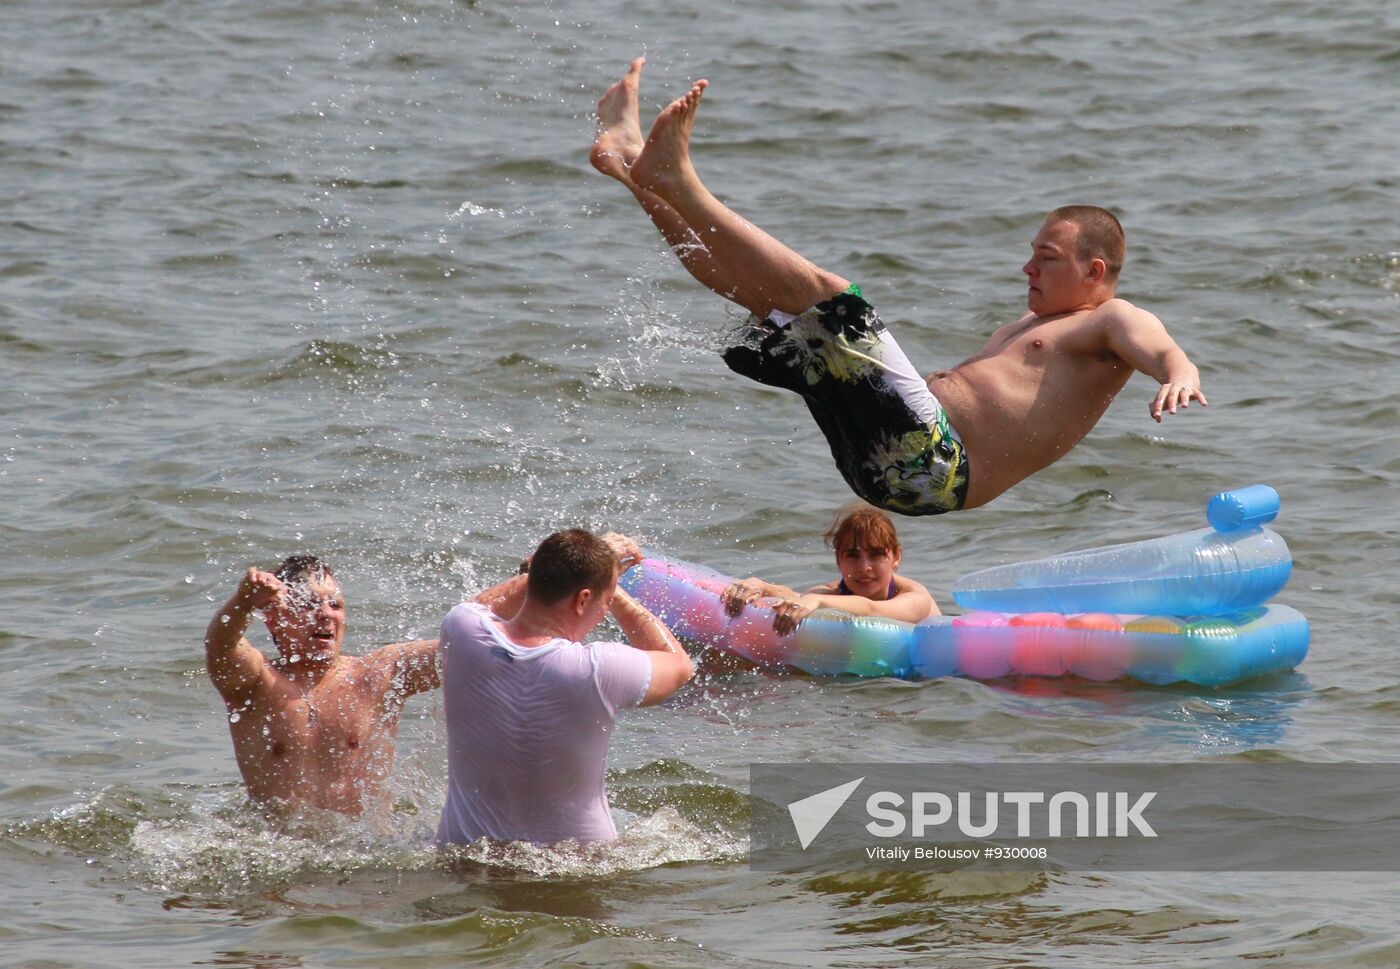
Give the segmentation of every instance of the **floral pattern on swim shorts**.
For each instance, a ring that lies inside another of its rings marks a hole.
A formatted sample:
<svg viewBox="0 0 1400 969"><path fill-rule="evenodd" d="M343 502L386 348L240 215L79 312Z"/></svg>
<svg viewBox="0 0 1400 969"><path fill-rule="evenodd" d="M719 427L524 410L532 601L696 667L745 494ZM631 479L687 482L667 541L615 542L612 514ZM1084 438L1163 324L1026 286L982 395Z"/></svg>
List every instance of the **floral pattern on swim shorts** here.
<svg viewBox="0 0 1400 969"><path fill-rule="evenodd" d="M722 356L735 373L800 394L828 442L840 473L855 493L872 504L904 515L932 515L960 509L966 500L969 464L962 444L943 409L919 377L898 379L886 357L895 355L908 366L881 320L855 287L792 317L777 313L764 320L751 315Z"/></svg>

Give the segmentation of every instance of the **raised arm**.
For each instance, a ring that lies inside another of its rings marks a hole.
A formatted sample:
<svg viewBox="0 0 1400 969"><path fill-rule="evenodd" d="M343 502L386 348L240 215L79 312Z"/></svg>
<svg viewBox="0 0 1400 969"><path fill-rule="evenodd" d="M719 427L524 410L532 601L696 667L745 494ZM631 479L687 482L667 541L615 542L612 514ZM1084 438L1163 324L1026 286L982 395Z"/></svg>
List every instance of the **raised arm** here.
<svg viewBox="0 0 1400 969"><path fill-rule="evenodd" d="M1119 357L1137 370L1157 380L1160 386L1149 406L1149 412L1154 421L1161 422L1164 409L1174 416L1178 407L1185 408L1191 399L1197 399L1204 407L1208 403L1201 390L1199 371L1171 337L1158 317L1122 299L1113 299L1102 306L1108 314L1105 333L1109 348Z"/></svg>
<svg viewBox="0 0 1400 969"><path fill-rule="evenodd" d="M207 628L205 638L206 666L210 678L226 702L233 703L242 698L258 684L264 671L265 661L263 654L244 638L253 611L270 605L286 593L284 584L271 573L250 567L240 581L238 588L216 613Z"/></svg>
<svg viewBox="0 0 1400 969"><path fill-rule="evenodd" d="M652 665L652 674L647 692L640 705L649 706L665 700L692 678L694 670L689 656L664 623L622 589L617 589L610 610L630 645L647 653Z"/></svg>
<svg viewBox="0 0 1400 969"><path fill-rule="evenodd" d="M518 613L525 599L528 575L523 573L511 577L483 591L476 596L474 602L488 606L500 618L509 620Z"/></svg>
<svg viewBox="0 0 1400 969"><path fill-rule="evenodd" d="M488 606L498 617L509 620L518 613L525 600L530 560L528 556L520 563L520 573L479 593L473 601ZM619 557L619 569L624 571L641 560L642 556L639 548L633 539L614 533L609 533L601 537L610 544Z"/></svg>

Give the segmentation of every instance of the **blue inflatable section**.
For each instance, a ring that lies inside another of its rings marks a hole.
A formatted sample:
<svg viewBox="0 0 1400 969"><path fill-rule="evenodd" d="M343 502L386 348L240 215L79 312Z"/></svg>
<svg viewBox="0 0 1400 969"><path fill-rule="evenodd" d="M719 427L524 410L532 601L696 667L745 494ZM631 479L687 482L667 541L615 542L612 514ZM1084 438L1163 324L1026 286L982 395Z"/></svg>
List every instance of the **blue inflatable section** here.
<svg viewBox="0 0 1400 969"><path fill-rule="evenodd" d="M1207 519L1213 528L1220 532L1229 532L1244 528L1264 525L1274 520L1279 511L1280 500L1276 491L1267 485L1257 484L1243 489L1218 494L1212 497L1207 506Z"/></svg>
<svg viewBox="0 0 1400 969"><path fill-rule="evenodd" d="M1150 540L1072 553L981 570L959 579L952 590L955 601L965 608L1012 612L1098 612L1184 615L1212 615L1252 608L1269 600L1286 585L1292 569L1292 556L1282 537L1259 524L1274 519L1279 505L1276 491L1262 485L1214 496L1207 511L1216 527Z"/></svg>

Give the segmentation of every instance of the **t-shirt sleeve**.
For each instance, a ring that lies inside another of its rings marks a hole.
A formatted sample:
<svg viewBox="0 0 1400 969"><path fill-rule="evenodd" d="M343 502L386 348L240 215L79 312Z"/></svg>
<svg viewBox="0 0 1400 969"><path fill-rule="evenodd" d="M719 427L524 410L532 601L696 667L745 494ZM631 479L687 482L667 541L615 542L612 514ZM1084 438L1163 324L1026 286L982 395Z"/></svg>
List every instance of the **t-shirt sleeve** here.
<svg viewBox="0 0 1400 969"><path fill-rule="evenodd" d="M652 669L651 659L646 653L621 643L604 641L591 644L594 657L594 677L600 696L611 715L615 717L620 710L638 706L645 697L650 684Z"/></svg>

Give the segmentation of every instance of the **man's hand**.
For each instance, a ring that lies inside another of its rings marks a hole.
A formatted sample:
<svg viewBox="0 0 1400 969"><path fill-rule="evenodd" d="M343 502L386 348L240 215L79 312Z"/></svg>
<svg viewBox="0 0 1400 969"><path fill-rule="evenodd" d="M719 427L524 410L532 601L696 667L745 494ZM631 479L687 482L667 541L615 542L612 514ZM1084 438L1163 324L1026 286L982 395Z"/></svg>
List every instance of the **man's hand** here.
<svg viewBox="0 0 1400 969"><path fill-rule="evenodd" d="M269 606L286 600L288 590L285 584L272 573L260 570L255 567L250 567L241 579L237 596L251 609L262 610Z"/></svg>
<svg viewBox="0 0 1400 969"><path fill-rule="evenodd" d="M637 542L628 536L617 533L608 533L600 537L610 545L618 558L620 570L624 571L641 562L643 555Z"/></svg>
<svg viewBox="0 0 1400 969"><path fill-rule="evenodd" d="M1192 398L1199 400L1202 406L1208 406L1208 402L1199 388L1198 381L1194 384L1183 381L1164 382L1149 406L1149 412L1154 421L1161 423L1164 409L1170 414L1175 415L1178 407L1186 408Z"/></svg>
<svg viewBox="0 0 1400 969"><path fill-rule="evenodd" d="M288 591L284 583L271 573L251 566L243 575L236 590L216 613L207 628L204 643L208 675L228 705L244 703L259 683L265 666L264 655L242 638L254 610L262 610L277 603L286 602Z"/></svg>

